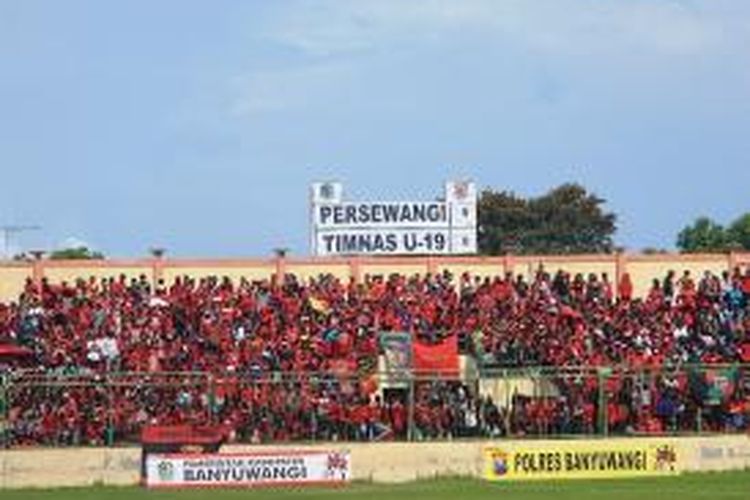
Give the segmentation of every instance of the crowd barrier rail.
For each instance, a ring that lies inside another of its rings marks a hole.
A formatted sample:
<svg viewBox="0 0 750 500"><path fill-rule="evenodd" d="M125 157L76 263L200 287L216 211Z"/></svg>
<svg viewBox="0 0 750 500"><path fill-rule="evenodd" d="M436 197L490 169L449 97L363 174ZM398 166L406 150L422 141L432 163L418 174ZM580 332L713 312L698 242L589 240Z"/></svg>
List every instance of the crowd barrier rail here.
<svg viewBox="0 0 750 500"><path fill-rule="evenodd" d="M138 443L143 424L225 425L231 428L229 442L240 444L307 443L341 441L448 441L505 438L540 438L630 436L676 436L738 434L750 431L750 364L684 365L677 367L542 367L479 369L459 376L408 372L355 374L329 373L237 373L173 372L47 373L21 371L3 374L0 384L0 447L9 448L36 446L116 446Z"/></svg>

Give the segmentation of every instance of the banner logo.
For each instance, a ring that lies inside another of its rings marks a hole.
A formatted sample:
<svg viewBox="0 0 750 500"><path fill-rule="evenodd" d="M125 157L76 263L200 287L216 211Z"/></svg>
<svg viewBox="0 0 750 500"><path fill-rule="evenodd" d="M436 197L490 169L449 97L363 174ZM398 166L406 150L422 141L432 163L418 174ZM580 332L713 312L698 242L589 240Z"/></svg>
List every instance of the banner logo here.
<svg viewBox="0 0 750 500"><path fill-rule="evenodd" d="M344 454L338 453L332 453L328 455L327 462L327 473L328 477L344 477L349 469L349 465L348 458Z"/></svg>
<svg viewBox="0 0 750 500"><path fill-rule="evenodd" d="M458 182L453 185L453 193L454 197L458 200L462 200L466 199L468 195L469 189L468 183L464 182Z"/></svg>
<svg viewBox="0 0 750 500"><path fill-rule="evenodd" d="M174 476L174 467L172 463L165 461L161 461L158 465L157 469L160 480L165 481L169 481L173 480Z"/></svg>
<svg viewBox="0 0 750 500"><path fill-rule="evenodd" d="M667 470L674 471L677 460L677 454L673 446L668 445L664 445L656 450L656 466L657 470Z"/></svg>
<svg viewBox="0 0 750 500"><path fill-rule="evenodd" d="M508 471L508 454L500 450L496 450L492 452L491 456L494 474L498 476L504 476Z"/></svg>
<svg viewBox="0 0 750 500"><path fill-rule="evenodd" d="M320 186L319 194L321 199L326 200L331 200L334 196L334 186L330 183L325 183Z"/></svg>

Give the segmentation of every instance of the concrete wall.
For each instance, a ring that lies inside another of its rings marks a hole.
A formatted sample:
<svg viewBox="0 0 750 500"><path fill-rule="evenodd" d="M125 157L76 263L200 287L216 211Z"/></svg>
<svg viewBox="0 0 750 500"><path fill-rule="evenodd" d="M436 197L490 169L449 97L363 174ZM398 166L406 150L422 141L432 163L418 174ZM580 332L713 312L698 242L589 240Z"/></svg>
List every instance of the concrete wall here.
<svg viewBox="0 0 750 500"><path fill-rule="evenodd" d="M725 256L717 255L681 255L679 260L673 261L666 261L660 256L635 256L627 262L627 268L634 286L634 295L639 296L646 295L654 278L663 278L667 270L672 269L677 273L677 278L682 276L683 271L688 270L694 279L699 279L706 270L719 275L724 271L730 270L730 264Z"/></svg>
<svg viewBox="0 0 750 500"><path fill-rule="evenodd" d="M27 488L36 487L43 488L90 485L94 484L125 485L137 484L140 479L140 448L69 448L67 449L42 449L8 450L0 451L0 488Z"/></svg>
<svg viewBox="0 0 750 500"><path fill-rule="evenodd" d="M454 475L482 477L484 466L483 450L490 445L505 448L542 449L566 446L567 442L560 440L504 440L500 441L469 441L414 443L332 443L317 445L297 445L289 448L317 450L349 450L351 454L353 479L358 480L370 480L378 482L401 482L438 476ZM140 448L85 448L5 450L0 452L0 488L54 487L91 485L96 483L118 485L138 484L140 471ZM678 471L728 470L750 468L750 435L730 436L683 438L658 438L659 442L674 444L679 450ZM229 453L277 450L283 447L233 445L224 447L221 451ZM607 445L607 441L625 442L627 438L612 440L587 440L594 445ZM577 444L584 444L586 440L573 440Z"/></svg>
<svg viewBox="0 0 750 500"><path fill-rule="evenodd" d="M294 274L300 279L307 280L311 278L316 278L322 273L331 274L346 284L351 276L351 270L349 265L344 263L324 265L313 263L291 263L284 266L284 272Z"/></svg>
<svg viewBox="0 0 750 500"><path fill-rule="evenodd" d="M101 280L102 278L117 277L124 274L128 280L133 279L137 279L144 275L150 281L153 277L153 267L142 261L134 261L130 262L122 261L113 262L101 261L94 263L80 262L61 262L53 261L43 266L43 276L53 283L67 282L71 284L76 282L77 278L87 280L91 277Z"/></svg>
<svg viewBox="0 0 750 500"><path fill-rule="evenodd" d="M581 273L586 278L591 272L600 275L607 272L610 281L615 281L617 274L617 262L615 256L596 257L578 256L544 256L542 257L532 257L524 258L517 262L516 274L523 274L528 278L533 277L536 273L540 266L548 272L553 273L561 269L573 275Z"/></svg>
<svg viewBox="0 0 750 500"><path fill-rule="evenodd" d="M448 271L455 276L459 276L464 273L468 273L472 276L487 277L504 276L506 272L510 270L505 259L469 259L471 260L453 262L447 261L438 261L435 265L435 270L438 272Z"/></svg>
<svg viewBox="0 0 750 500"><path fill-rule="evenodd" d="M205 261L156 261L157 266L154 272L155 278L163 278L168 284L173 282L176 277L187 275L196 279L213 276L221 278L226 276L236 282L243 278L251 281L268 279L275 272L277 268L274 262L269 260L232 260L222 261L209 260Z"/></svg>
<svg viewBox="0 0 750 500"><path fill-rule="evenodd" d="M229 277L236 281L242 277L252 280L269 279L273 274L293 273L305 279L328 272L345 281L351 278L360 280L367 275L388 275L392 273L411 275L449 271L456 276L467 273L473 276L502 276L507 272L531 278L541 266L551 274L561 269L573 274L607 273L614 284L625 273L629 273L633 282L635 295L641 296L648 292L652 278L664 278L668 270L673 270L680 276L684 270L689 270L698 279L706 269L716 274L737 267L750 267L750 253L733 253L728 254L696 254L692 255L670 254L650 255L628 254L596 255L470 257L463 256L318 258L300 259L206 259L202 260L162 259L84 261L52 261L44 260L28 263L0 262L0 300L6 301L17 298L27 277L38 279L45 277L52 282L68 281L73 282L76 278L105 277L124 274L130 278L145 274L149 280L165 279L169 283L179 276L188 275L198 278L208 276Z"/></svg>
<svg viewBox="0 0 750 500"><path fill-rule="evenodd" d="M0 301L7 302L17 300L19 293L23 290L26 280L33 277L33 266L23 263L4 263L0 262Z"/></svg>

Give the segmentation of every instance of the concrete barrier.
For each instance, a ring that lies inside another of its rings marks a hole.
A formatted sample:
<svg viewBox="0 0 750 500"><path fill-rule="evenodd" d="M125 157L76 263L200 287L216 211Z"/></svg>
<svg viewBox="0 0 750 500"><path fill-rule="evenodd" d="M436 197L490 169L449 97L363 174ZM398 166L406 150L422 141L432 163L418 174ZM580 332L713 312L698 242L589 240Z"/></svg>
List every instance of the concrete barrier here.
<svg viewBox="0 0 750 500"><path fill-rule="evenodd" d="M750 435L728 436L686 439L682 441L687 457L685 468L690 471L710 471L750 469Z"/></svg>
<svg viewBox="0 0 750 500"><path fill-rule="evenodd" d="M483 450L489 447L536 449L563 447L572 443L605 446L614 442L623 443L628 437L603 440L511 440L402 443L397 442L379 443L326 443L314 445L266 446L236 445L225 446L221 451L230 453L253 452L279 448L328 450L347 450L351 452L353 479L388 483L409 481L439 476L459 476L482 477L485 469ZM97 484L118 485L138 484L140 477L140 448L108 448L24 449L0 451L0 488L12 488L82 486ZM699 471L745 469L750 468L750 435L680 438L658 438L660 442L668 442L679 449L679 471Z"/></svg>
<svg viewBox="0 0 750 500"><path fill-rule="evenodd" d="M304 447L305 449L336 450L350 450L353 479L380 482L403 482L443 475L477 476L481 469L481 443L476 441L455 442L411 443L392 442L386 443L332 443ZM230 452L247 452L258 451L258 446L228 446L221 450Z"/></svg>
<svg viewBox="0 0 750 500"><path fill-rule="evenodd" d="M294 273L303 280L324 273L330 273L345 281L350 277L360 280L366 275L387 275L392 273L419 274L449 272L457 276L466 273L478 277L501 276L507 272L532 278L541 266L553 273L561 269L572 274L607 273L616 284L626 272L630 275L636 297L646 296L653 278L663 278L669 269L680 273L689 269L697 279L706 269L718 274L724 271L750 266L750 252L722 254L661 254L651 255L618 253L586 255L553 255L533 256L529 255L483 256L378 256L343 258L207 259L178 259L156 258L92 260L37 260L32 262L0 261L0 301L17 300L27 278L38 280L46 278L52 283L67 281L72 284L77 278L126 276L128 280L143 275L152 282L163 279L169 284L178 276L189 275L196 279L208 276L227 276L236 281L242 277L252 280L269 278L274 274Z"/></svg>
<svg viewBox="0 0 750 500"><path fill-rule="evenodd" d="M96 484L125 485L138 483L140 476L140 457L141 453L139 448L67 448L63 449L31 449L5 450L0 452L0 487L7 488L81 486Z"/></svg>

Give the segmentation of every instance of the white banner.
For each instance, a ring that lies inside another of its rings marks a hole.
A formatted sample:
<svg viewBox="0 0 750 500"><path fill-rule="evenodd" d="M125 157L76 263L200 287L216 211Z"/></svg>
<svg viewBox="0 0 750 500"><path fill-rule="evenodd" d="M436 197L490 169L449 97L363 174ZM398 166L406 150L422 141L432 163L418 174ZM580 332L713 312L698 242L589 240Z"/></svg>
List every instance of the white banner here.
<svg viewBox="0 0 750 500"><path fill-rule="evenodd" d="M241 487L338 483L349 481L351 476L350 455L348 451L341 452L325 451L279 451L279 452L236 454L151 454L146 457L145 482L146 487L165 487L218 486Z"/></svg>
<svg viewBox="0 0 750 500"><path fill-rule="evenodd" d="M456 239L450 229L403 229L397 228L389 230L338 230L321 232L317 232L317 255L322 256L335 255L376 254L415 254L472 253L476 251L476 241L473 233L469 232L465 239Z"/></svg>
<svg viewBox="0 0 750 500"><path fill-rule="evenodd" d="M367 228L412 227L449 227L449 217L446 203L440 202L347 202L337 204L329 203L317 204L314 209L314 226L321 229Z"/></svg>

